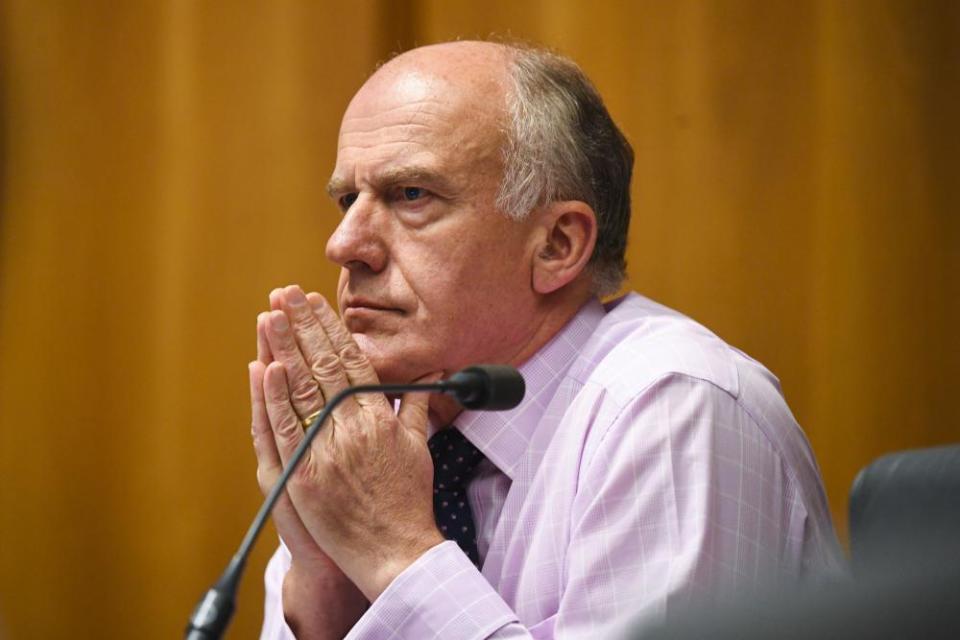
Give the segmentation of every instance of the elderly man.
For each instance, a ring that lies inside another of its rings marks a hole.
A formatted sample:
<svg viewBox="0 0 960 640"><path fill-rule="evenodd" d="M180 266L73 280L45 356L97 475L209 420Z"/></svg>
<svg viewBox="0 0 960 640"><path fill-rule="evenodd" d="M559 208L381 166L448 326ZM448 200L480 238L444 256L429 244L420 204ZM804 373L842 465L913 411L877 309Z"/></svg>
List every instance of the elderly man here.
<svg viewBox="0 0 960 640"><path fill-rule="evenodd" d="M338 289L339 317L323 298L291 286L271 293L271 309L258 319L258 359L249 366L259 483L266 491L303 437L302 423L344 386L382 381L429 381L476 363L507 363L520 367L529 389L521 407L506 413L464 412L446 396L413 394L397 399L365 394L342 404L311 447L274 516L283 543L268 566L264 638L600 638L640 614L656 618L694 594L729 594L774 575L801 576L837 566L839 556L815 461L770 372L689 319L633 293L603 306L598 297L615 292L623 281L632 153L592 86L573 63L545 52L490 43L460 42L415 49L387 62L361 87L344 114L330 192L343 216L325 251L342 268Z"/></svg>

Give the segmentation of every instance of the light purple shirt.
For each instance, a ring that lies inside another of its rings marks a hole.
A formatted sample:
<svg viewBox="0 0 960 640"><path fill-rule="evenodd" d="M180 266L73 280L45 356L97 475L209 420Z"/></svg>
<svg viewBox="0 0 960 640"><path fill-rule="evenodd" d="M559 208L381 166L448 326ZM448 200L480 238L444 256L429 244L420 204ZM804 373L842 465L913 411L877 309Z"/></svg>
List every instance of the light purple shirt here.
<svg viewBox="0 0 960 640"><path fill-rule="evenodd" d="M843 566L814 456L770 372L690 319L632 293L605 306L589 302L565 328L521 368L527 384L526 398L517 409L504 413L463 412L455 424L487 457L467 493L477 527L482 570L478 570L454 542L447 541L424 554L389 585L347 636L353 639L614 638L625 624L638 618L657 621L695 595L724 599L773 579L838 574ZM280 588L291 557L282 544L267 567L264 640L293 638L283 619Z"/></svg>

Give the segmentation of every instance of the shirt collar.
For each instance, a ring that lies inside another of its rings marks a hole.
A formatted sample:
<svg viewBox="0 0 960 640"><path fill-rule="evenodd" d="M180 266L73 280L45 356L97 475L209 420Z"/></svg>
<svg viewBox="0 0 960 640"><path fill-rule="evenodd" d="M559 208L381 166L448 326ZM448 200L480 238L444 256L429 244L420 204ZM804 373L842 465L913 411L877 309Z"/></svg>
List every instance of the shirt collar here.
<svg viewBox="0 0 960 640"><path fill-rule="evenodd" d="M513 480L517 465L528 448L532 436L565 375L604 316L605 310L598 300L591 298L565 326L543 347L527 361L518 368L525 380L526 390L524 399L517 408L506 412L464 411L455 419L454 424L497 468Z"/></svg>

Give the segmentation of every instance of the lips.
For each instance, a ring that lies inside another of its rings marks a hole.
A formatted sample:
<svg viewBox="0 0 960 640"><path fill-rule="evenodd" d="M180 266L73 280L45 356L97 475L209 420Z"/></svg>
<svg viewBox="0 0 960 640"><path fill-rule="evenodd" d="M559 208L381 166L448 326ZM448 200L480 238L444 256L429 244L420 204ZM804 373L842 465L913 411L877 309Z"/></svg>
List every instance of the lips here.
<svg viewBox="0 0 960 640"><path fill-rule="evenodd" d="M343 308L344 313L351 312L388 312L403 313L403 309L385 302L362 298L351 298L344 301Z"/></svg>
<svg viewBox="0 0 960 640"><path fill-rule="evenodd" d="M355 334L362 334L376 331L384 326L391 326L394 320L403 317L404 312L400 308L388 306L385 302L362 299L352 299L344 302L342 309L342 318L348 330Z"/></svg>

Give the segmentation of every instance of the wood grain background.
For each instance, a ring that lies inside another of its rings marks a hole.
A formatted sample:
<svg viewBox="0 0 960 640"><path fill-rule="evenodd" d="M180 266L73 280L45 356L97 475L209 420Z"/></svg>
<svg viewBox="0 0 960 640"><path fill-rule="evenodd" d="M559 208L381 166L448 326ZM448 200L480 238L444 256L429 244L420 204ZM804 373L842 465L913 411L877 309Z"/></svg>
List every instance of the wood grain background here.
<svg viewBox="0 0 960 640"><path fill-rule="evenodd" d="M629 261L631 286L698 319L773 369L818 455L839 530L845 532L847 489L859 467L883 452L960 440L960 302L960 202L960 3L947 1L691 0L644 2L373 0L342 2L145 0L141 2L5 0L0 7L0 574L0 638L176 638L194 603L228 559L259 503L248 433L245 363L254 356L254 321L271 287L292 282L332 295L336 277L322 249L339 216L322 191L333 165L340 113L379 59L415 44L496 34L543 42L577 59L598 85L637 152ZM230 638L254 637L261 612L261 571L273 541L263 540L250 566Z"/></svg>

